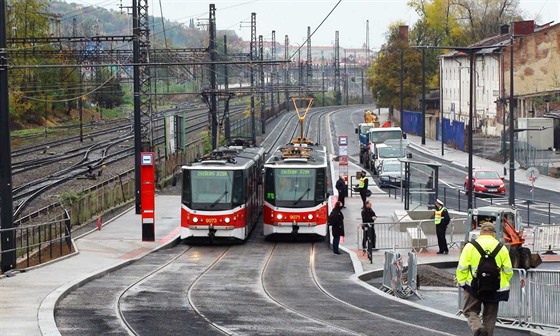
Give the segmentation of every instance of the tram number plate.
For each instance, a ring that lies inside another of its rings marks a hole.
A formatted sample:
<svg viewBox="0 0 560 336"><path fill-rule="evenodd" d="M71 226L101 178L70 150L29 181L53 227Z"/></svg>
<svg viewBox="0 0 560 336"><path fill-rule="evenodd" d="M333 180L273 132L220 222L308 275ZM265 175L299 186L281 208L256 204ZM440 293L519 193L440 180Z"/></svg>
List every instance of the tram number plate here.
<svg viewBox="0 0 560 336"><path fill-rule="evenodd" d="M205 221L207 223L217 223L217 219L215 218L206 218Z"/></svg>
<svg viewBox="0 0 560 336"><path fill-rule="evenodd" d="M288 218L291 220L296 220L296 221L301 219L301 215L297 214L292 214L291 216L290 214Z"/></svg>

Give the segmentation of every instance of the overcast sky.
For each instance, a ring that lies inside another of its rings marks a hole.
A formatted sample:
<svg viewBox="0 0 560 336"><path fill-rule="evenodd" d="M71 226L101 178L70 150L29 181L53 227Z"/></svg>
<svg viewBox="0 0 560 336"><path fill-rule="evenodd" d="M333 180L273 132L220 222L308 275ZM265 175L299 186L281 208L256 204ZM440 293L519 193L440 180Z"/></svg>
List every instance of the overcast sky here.
<svg viewBox="0 0 560 336"><path fill-rule="evenodd" d="M213 1L161 0L149 0L149 9L150 15L160 16L160 2L165 19L188 23L190 19L208 18L209 3L215 3L218 29L232 29L245 40L249 40L250 36L249 22L252 11L257 14L257 35L263 35L265 40L270 40L272 30L276 30L276 40L283 43L285 34L289 36L292 45L300 44L305 40L308 26L314 31L336 5L339 0L308 0L304 1L272 0L217 0ZM312 38L312 45L333 45L336 29L340 35L340 46L347 48L359 48L366 42L366 21L369 20L370 47L377 50L385 41L384 35L389 24L400 21L411 26L417 19L416 13L408 7L406 0L342 0ZM560 22L560 0L521 0L520 5L525 14L525 19L537 19L538 25L550 21ZM66 0L66 1L117 9L119 0ZM122 0L124 6L129 0ZM245 22L240 28L241 21Z"/></svg>

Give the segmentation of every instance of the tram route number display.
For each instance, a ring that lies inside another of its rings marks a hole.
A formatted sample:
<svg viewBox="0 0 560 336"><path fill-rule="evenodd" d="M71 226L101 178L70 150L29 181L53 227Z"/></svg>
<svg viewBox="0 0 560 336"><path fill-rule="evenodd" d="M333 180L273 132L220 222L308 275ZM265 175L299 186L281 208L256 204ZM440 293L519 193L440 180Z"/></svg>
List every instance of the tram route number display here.
<svg viewBox="0 0 560 336"><path fill-rule="evenodd" d="M312 175L312 170L308 169L280 169L279 171L279 175L300 175L298 176Z"/></svg>
<svg viewBox="0 0 560 336"><path fill-rule="evenodd" d="M199 177L226 177L228 176L228 172L226 171L196 171L196 176Z"/></svg>

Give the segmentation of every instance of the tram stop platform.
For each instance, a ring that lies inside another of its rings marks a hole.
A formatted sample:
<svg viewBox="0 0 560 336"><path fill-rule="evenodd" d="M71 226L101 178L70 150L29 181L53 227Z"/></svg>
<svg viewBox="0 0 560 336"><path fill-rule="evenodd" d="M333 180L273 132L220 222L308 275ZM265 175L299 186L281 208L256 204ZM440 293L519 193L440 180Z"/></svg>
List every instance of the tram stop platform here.
<svg viewBox="0 0 560 336"><path fill-rule="evenodd" d="M104 224L100 231L96 229L74 238L75 253L28 270L0 278L0 336L11 336L60 335L55 323L54 312L55 305L67 291L93 279L98 278L116 269L121 268L148 254L166 246L174 244L180 236L179 226L180 216L177 206L180 202L180 196L158 195L156 199L156 239L152 242L143 242L140 215L135 214L135 208L131 208Z"/></svg>

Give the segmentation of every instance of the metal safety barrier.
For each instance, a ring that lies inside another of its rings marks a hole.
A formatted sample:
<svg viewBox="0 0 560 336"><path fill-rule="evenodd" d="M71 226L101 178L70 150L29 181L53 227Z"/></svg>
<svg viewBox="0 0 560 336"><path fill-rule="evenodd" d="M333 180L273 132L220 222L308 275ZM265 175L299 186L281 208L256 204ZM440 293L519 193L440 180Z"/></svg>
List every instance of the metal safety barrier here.
<svg viewBox="0 0 560 336"><path fill-rule="evenodd" d="M412 258L409 252L408 278L409 280L407 284L403 284L403 265L401 256L399 252L385 251L385 257L383 275L383 282L381 288L381 290L400 298L407 298L413 294L418 295L416 291L417 286L416 277L417 279L416 257L414 253ZM410 281L411 273L412 268L414 281ZM412 283L415 289L412 289L410 285Z"/></svg>
<svg viewBox="0 0 560 336"><path fill-rule="evenodd" d="M527 300L525 287L527 275L526 271L523 269L513 269L513 275L510 281L510 294L508 302L500 302L499 307L498 316L501 321L505 323L508 319L515 325L523 325L527 318L526 311L527 313Z"/></svg>
<svg viewBox="0 0 560 336"><path fill-rule="evenodd" d="M509 323L516 325L528 327L537 326L554 328L560 332L560 289L560 271L556 270L543 270L533 269L526 271L523 269L515 269L510 284L510 296L508 302L499 302L498 320L502 323ZM458 302L459 314L463 313L464 293L463 289L458 287Z"/></svg>
<svg viewBox="0 0 560 336"><path fill-rule="evenodd" d="M535 236L534 245L534 252L556 251L560 251L560 225L541 225L536 227L534 231Z"/></svg>
<svg viewBox="0 0 560 336"><path fill-rule="evenodd" d="M419 299L421 297L418 293L418 279L417 258L417 254L413 252L408 252L408 259L407 280L407 284L410 289L414 295L415 294Z"/></svg>
<svg viewBox="0 0 560 336"><path fill-rule="evenodd" d="M438 246L436 231L436 227L433 218L429 220L421 220L393 223L380 223L376 222L372 227L375 232L375 249L411 249L419 251ZM455 220L448 225L446 236L449 248L459 248L460 244L464 239L464 234L456 233L456 227L465 228L465 220ZM362 229L363 225L369 225L369 223L357 224L357 238L356 240L358 249L362 249L362 241L364 234L367 234L367 230Z"/></svg>
<svg viewBox="0 0 560 336"><path fill-rule="evenodd" d="M532 269L527 272L528 302L528 324L533 325L554 327L560 331L560 271L554 270L544 270Z"/></svg>

